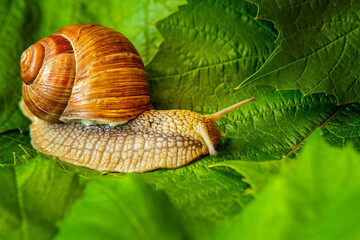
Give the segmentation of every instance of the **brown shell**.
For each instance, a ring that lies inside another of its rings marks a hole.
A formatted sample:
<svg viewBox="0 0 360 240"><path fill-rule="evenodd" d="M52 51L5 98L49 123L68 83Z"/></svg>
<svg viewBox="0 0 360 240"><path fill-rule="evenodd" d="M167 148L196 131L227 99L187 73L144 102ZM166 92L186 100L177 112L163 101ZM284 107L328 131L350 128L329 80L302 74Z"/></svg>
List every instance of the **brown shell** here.
<svg viewBox="0 0 360 240"><path fill-rule="evenodd" d="M24 78L23 91L24 102L33 114L42 119L53 122L63 121L68 122L85 119L99 123L122 122L129 120L152 108L148 91L147 77L143 63L138 53L130 41L117 31L96 24L75 24L64 27L49 37L40 40L37 44L43 44L45 51L43 64L35 80L29 85Z"/></svg>

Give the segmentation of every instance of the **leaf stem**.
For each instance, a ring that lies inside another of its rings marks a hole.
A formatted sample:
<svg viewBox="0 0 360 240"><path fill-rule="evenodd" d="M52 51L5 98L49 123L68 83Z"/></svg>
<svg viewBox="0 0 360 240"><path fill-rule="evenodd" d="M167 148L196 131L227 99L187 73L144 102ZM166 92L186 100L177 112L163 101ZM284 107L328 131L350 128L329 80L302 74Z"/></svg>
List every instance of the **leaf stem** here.
<svg viewBox="0 0 360 240"><path fill-rule="evenodd" d="M344 104L346 105L342 105L338 110L322 123L319 127L320 128L324 127L329 122L340 113L347 107L351 104ZM307 137L306 137L303 139L290 150L284 157L288 157L289 154L294 153L295 153L296 149L301 145L302 145L302 143L306 141Z"/></svg>

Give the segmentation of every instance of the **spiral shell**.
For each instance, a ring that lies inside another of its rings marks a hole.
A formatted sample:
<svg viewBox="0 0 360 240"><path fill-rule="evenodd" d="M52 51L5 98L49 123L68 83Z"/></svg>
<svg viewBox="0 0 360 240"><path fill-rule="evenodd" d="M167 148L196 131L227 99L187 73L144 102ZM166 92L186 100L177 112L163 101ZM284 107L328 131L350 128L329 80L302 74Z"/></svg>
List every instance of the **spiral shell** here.
<svg viewBox="0 0 360 240"><path fill-rule="evenodd" d="M66 26L50 36L39 41L24 52L21 58L21 73L23 80L23 100L29 110L39 118L51 122L64 122L85 121L91 123L122 123L134 118L151 108L146 71L142 61L137 51L130 41L117 31L95 24L75 24Z"/></svg>

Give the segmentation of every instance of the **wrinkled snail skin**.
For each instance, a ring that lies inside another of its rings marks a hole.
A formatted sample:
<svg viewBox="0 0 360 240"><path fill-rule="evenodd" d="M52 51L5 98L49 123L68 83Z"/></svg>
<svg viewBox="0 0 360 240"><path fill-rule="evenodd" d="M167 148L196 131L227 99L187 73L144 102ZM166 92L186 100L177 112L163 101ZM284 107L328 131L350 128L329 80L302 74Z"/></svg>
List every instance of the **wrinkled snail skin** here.
<svg viewBox="0 0 360 240"><path fill-rule="evenodd" d="M248 99L210 115L203 115L187 110L152 110L148 93L148 85L146 73L141 59L136 50L124 36L113 30L96 24L77 24L64 27L51 36L41 40L24 52L21 58L21 74L23 78L23 98L20 104L22 111L32 122L30 128L31 142L33 147L46 154L53 155L66 162L102 171L127 172L144 172L162 168L175 168L183 166L207 154L215 155L221 134L215 124L218 119L241 106L255 100L255 98Z"/></svg>
<svg viewBox="0 0 360 240"><path fill-rule="evenodd" d="M209 132L207 137L210 141L212 154L216 153L215 148L219 141L220 135L219 131L211 120L199 114L185 110L168 110L160 111L150 110L125 124L112 127L105 125L94 125L86 126L81 123L50 123L36 118L31 127L32 146L44 153L56 156L61 160L78 165L102 171L129 172L143 172L161 168L175 168L183 166L204 155L209 154L209 149L201 134Z"/></svg>
<svg viewBox="0 0 360 240"><path fill-rule="evenodd" d="M207 154L213 155L217 153L215 148L219 142L221 134L214 122L228 113L247 103L255 100L255 98L250 98L211 115L203 115L187 110L154 110L146 111L136 118L124 124L113 127L106 125L94 125L86 126L80 122L68 123L52 123L39 119L28 110L25 104L21 101L21 107L25 115L32 120L30 131L33 146L41 152L58 157L61 160L77 165L103 171L126 172L144 172L162 168L177 168L185 165Z"/></svg>

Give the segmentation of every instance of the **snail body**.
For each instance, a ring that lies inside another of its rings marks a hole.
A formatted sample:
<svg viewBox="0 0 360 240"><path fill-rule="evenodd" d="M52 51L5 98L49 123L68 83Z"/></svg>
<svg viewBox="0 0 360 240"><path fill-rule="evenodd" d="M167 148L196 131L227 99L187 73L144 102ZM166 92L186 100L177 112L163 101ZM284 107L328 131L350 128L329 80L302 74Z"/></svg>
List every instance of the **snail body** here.
<svg viewBox="0 0 360 240"><path fill-rule="evenodd" d="M39 40L42 46L34 45L24 52L21 62L23 81L23 97L21 108L26 116L33 120L30 129L32 145L43 153L56 156L61 160L82 166L103 171L130 172L143 172L161 168L175 168L183 166L207 154L215 155L221 133L214 123L221 117L246 103L256 100L253 98L243 101L211 115L203 115L187 110L152 110L148 93L148 85L143 64L132 44L119 33L99 25L89 24L78 24L65 27L47 39ZM59 45L57 41L64 42L74 48L63 47L59 50L49 50L45 43L55 46ZM56 102L57 96L50 95L50 100L44 100L50 93L46 92L50 88L53 94L60 94L60 101ZM38 74L28 74L24 69L36 70ZM29 67L32 62L41 62L41 66ZM40 100L31 99L37 95L43 95ZM84 49L90 40L90 49ZM52 82L53 87L45 81ZM38 50L45 52L32 53ZM50 66L45 66L49 60ZM65 97L70 99L67 103ZM60 67L60 72L55 71ZM41 83L46 86L41 88ZM33 87L33 83L39 86ZM41 92L35 94L35 90ZM70 83L65 82L68 78Z"/></svg>

